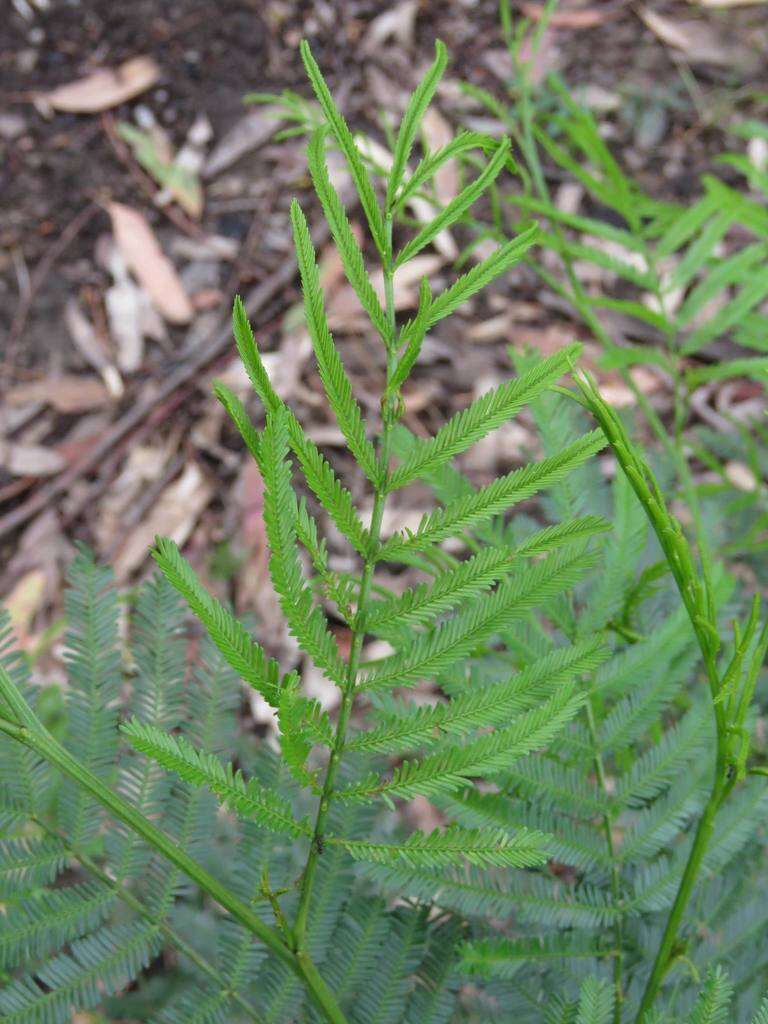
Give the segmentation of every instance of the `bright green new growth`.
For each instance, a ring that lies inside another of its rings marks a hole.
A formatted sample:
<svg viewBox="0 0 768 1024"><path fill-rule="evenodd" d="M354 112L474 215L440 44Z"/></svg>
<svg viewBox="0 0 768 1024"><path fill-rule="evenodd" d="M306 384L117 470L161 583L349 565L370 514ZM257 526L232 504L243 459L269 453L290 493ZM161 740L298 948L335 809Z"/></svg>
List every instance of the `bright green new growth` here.
<svg viewBox="0 0 768 1024"><path fill-rule="evenodd" d="M198 968L200 959L165 921L177 900L178 872L184 872L265 945L271 957L229 980L227 956L196 1021L218 1020L217 1014L249 1007L244 993L258 978L274 1005L263 1019L287 1019L279 1000L306 989L309 1016L345 1022L344 986L329 962L329 985L313 963L329 953L319 942L330 882L343 892L343 863L442 871L449 868L520 869L543 865L550 855L548 836L536 829L453 825L399 836L368 835L352 805L378 801L382 814L395 798L445 795L509 766L552 740L583 704L576 677L604 657L597 638L546 653L533 665L477 695L459 694L428 711L405 700L397 703L397 717L375 717L373 728L361 728L356 715L364 694L431 682L545 602L566 594L595 562L588 542L608 528L603 517L586 515L548 526L502 553L481 551L399 598L373 596L376 565L414 551L439 560L443 540L457 537L565 477L603 445L597 433L577 441L555 457L516 471L472 497L444 503L413 536L384 541L380 532L388 493L440 470L539 396L573 366L577 345L551 357L479 399L393 467L393 431L404 407L402 393L428 330L520 259L537 238L532 225L435 296L423 281L417 314L398 331L394 313L393 274L468 211L509 163L509 140L460 139L442 154L425 154L413 179L408 168L423 116L446 65L446 49L437 43L436 59L404 113L382 205L373 178L305 43L300 50L326 123L310 139L308 159L312 179L348 278L382 345L385 365L379 434L364 418L328 325L314 248L305 216L295 200L290 210L306 320L322 385L350 452L374 492L372 520L365 526L348 490L275 391L238 300L232 326L239 351L264 409L265 427L259 430L238 398L220 384L216 390L262 473L270 575L290 631L305 654L341 694L336 721L303 694L297 673L284 674L230 608L215 599L172 541L160 537L153 553L162 576L139 601L160 601L152 648L171 673L175 689L139 702L120 732L136 752L116 793L112 790L117 740L114 705L120 672L106 633L116 628L114 598L95 603L97 619L81 649L73 643L74 696L84 693L83 720L75 702L68 754L27 706L8 673L0 675L6 733L68 777L50 839L5 848L5 864L35 887L51 883L69 856L100 878L105 889L45 895L38 906L62 921L49 938L63 942L96 927L72 952L12 984L0 997L5 1021L59 1022L67 1006L94 1007L102 987L117 989L139 973L163 941L172 941ZM253 756L230 761L214 727L217 703L187 720L182 710L178 612L167 585L180 594L207 633L222 683L234 672L273 708L280 737L279 783ZM206 792L239 820L245 856L257 829L282 838L293 852L281 860L264 839L258 881L250 892L227 889L194 860L210 805ZM373 1009L381 1020L433 1019L420 993L410 1000L403 979L441 964L439 927L428 939L422 912L383 914L376 927L399 941L400 979ZM394 217L405 196L425 187L444 160L471 142L489 154L478 176L396 251ZM328 137L346 159L383 270L384 292L379 296L325 162ZM296 472L360 560L358 575L343 577L334 570L310 507L293 487ZM121 822L115 881L93 860L87 841L99 828L93 798ZM127 931L97 929L112 904L121 900L139 914ZM145 866L158 857L159 873L144 911L133 895ZM392 654L368 663L363 641L390 628ZM349 657L342 657L326 611L328 605L352 633ZM439 1005L453 1003L453 982L433 975ZM195 999L191 991L162 1019L181 1020ZM263 899L275 923L251 911L247 899ZM92 603L77 604L77 583L72 591L73 615L82 622ZM91 562L82 562L100 589L107 579ZM383 758L403 752L410 758L389 771ZM28 947L18 931L13 938L17 952ZM304 549L316 575L305 573ZM168 685L147 675L147 687ZM167 823L171 839L151 819ZM175 644L171 664L164 641ZM408 622L412 643L401 643ZM42 812L35 829L49 828ZM272 871L284 880L272 889Z"/></svg>
<svg viewBox="0 0 768 1024"><path fill-rule="evenodd" d="M347 277L378 341L382 367L380 422L366 421L328 325L312 237L298 202L290 207L306 321L327 402L373 500L369 520L271 383L241 302L232 311L235 341L262 408L253 420L242 401L220 383L215 389L262 475L270 577L289 629L305 657L336 687L339 707L330 714L304 694L299 672L284 672L231 608L214 598L171 539L159 538L153 553L161 574L138 588L124 643L131 685L124 687L116 596L108 573L83 552L72 567L68 600L68 714L62 743L47 729L25 669L0 627L0 840L0 963L10 974L0 993L0 1019L16 1024L69 1024L74 1007L164 1024L318 1024L662 1024L722 1024L733 1007L740 1023L768 1024L761 970L737 972L745 947L768 928L768 914L743 902L752 877L741 861L768 806L752 737L752 700L768 643L756 600L726 643L720 619L734 587L703 550L697 560L647 461L586 377L577 396L556 385L578 359L578 345L542 360L512 352L518 374L448 420L432 438L415 438L399 427L409 383L427 331L526 255L541 234L530 222L437 295L423 280L415 316L399 327L394 312L393 273L468 211L511 163L509 142L467 131L410 167L421 120L446 66L442 44L404 113L386 182L376 181L305 43L300 50L324 119L312 129L307 156L311 177ZM525 407L533 415L541 456L481 487L472 486L452 461ZM482 168L458 196L413 234L397 219L409 197L426 193L439 166L474 149L483 154ZM347 163L382 268L380 295L326 164L326 145L337 145ZM384 509L393 492L421 480L438 499L415 530L383 536ZM242 726L240 680L274 713L273 737L260 740ZM601 139L586 126L581 131L604 165L595 193L633 200ZM326 515L349 546L356 569L339 572L320 533ZM188 607L205 633L191 673L183 620ZM594 461L607 442L620 469L609 488ZM391 564L407 566L420 577L403 590L384 583ZM158 993L148 967L161 952L171 983ZM429 825L406 827L411 808L390 808L416 798ZM705 223L696 217L670 234L672 246ZM349 633L348 654L336 642L338 623ZM600 425L590 433L575 396ZM737 971L732 985L719 962Z"/></svg>

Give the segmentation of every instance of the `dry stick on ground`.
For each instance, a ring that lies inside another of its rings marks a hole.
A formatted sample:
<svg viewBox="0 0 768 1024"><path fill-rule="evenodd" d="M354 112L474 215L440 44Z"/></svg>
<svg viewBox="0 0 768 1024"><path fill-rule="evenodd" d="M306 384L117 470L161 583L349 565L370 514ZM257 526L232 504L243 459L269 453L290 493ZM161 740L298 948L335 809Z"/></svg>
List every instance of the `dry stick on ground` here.
<svg viewBox="0 0 768 1024"><path fill-rule="evenodd" d="M36 296L55 263L101 208L96 201L92 200L80 210L51 245L36 267L30 278L29 288L26 294L21 297L8 335L8 346L4 363L6 371L10 372L18 344L24 331L29 314Z"/></svg>
<svg viewBox="0 0 768 1024"><path fill-rule="evenodd" d="M25 503L0 518L0 540L18 527L27 522L70 488L73 483L89 472L131 431L144 421L158 405L191 380L200 371L233 343L229 317L200 350L162 382L154 394L139 401L124 413L87 455L38 491ZM246 299L245 306L249 316L253 317L261 311L270 300L293 281L296 271L294 261L287 261L276 271L253 290ZM330 236L327 227L323 224L312 233L316 246L322 246Z"/></svg>

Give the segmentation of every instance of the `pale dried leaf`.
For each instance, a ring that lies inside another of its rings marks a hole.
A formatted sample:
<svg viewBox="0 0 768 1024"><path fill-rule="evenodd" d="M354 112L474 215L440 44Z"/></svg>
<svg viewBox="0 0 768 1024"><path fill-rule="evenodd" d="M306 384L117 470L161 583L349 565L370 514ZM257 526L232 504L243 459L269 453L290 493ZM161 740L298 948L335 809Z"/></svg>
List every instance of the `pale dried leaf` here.
<svg viewBox="0 0 768 1024"><path fill-rule="evenodd" d="M703 63L726 67L739 67L742 72L754 67L757 59L755 52L733 40L719 27L701 20L674 20L648 8L642 8L639 13L646 26L665 44L680 52L685 58L693 63Z"/></svg>
<svg viewBox="0 0 768 1024"><path fill-rule="evenodd" d="M508 311L488 319L477 321L468 325L465 330L465 335L467 339L475 343L483 343L494 342L507 336L512 326L512 319Z"/></svg>
<svg viewBox="0 0 768 1024"><path fill-rule="evenodd" d="M71 338L83 357L100 373L109 392L114 398L120 398L124 391L124 386L118 370L110 358L103 341L74 298L69 298L65 308L65 322Z"/></svg>
<svg viewBox="0 0 768 1024"><path fill-rule="evenodd" d="M159 478L169 460L170 454L167 446L158 447L136 444L130 448L128 455L120 472L111 480L109 489L98 508L94 531L99 552L107 554L117 546L118 541L125 533L124 517L137 502L147 487Z"/></svg>
<svg viewBox="0 0 768 1024"><path fill-rule="evenodd" d="M433 105L425 112L421 126L427 148L433 153L449 143L452 139L454 134L450 125ZM435 193L440 203L445 206L457 195L459 183L458 168L455 160L450 160L441 166L434 175Z"/></svg>
<svg viewBox="0 0 768 1024"><path fill-rule="evenodd" d="M116 347L119 367L126 373L134 373L140 368L144 355L144 337L162 342L167 339L167 333L162 319L145 290L139 287L126 274L106 291L105 304L111 335Z"/></svg>
<svg viewBox="0 0 768 1024"><path fill-rule="evenodd" d="M750 161L755 170L762 173L768 170L768 140L761 136L753 136L749 141L747 148L747 154Z"/></svg>
<svg viewBox="0 0 768 1024"><path fill-rule="evenodd" d="M601 25L613 15L611 9L586 8L555 10L548 22L553 28L580 29L594 28ZM528 18L534 21L541 20L544 10L544 4L529 2L521 4L521 12Z"/></svg>
<svg viewBox="0 0 768 1024"><path fill-rule="evenodd" d="M188 539L199 517L210 501L213 493L211 486L196 463L189 463L179 477L164 490L152 507L149 515L130 532L115 560L115 571L118 579L124 580L146 560L155 536L159 534L170 537L181 547Z"/></svg>
<svg viewBox="0 0 768 1024"><path fill-rule="evenodd" d="M165 319L174 324L188 324L193 317L193 307L181 281L172 264L162 251L155 235L144 216L138 211L120 203L112 202L108 207L116 242L127 266L146 290L155 306Z"/></svg>
<svg viewBox="0 0 768 1024"><path fill-rule="evenodd" d="M106 68L100 69L83 78L40 95L40 99L52 109L64 112L81 113L92 113L109 109L135 97L154 85L159 76L159 67L151 57L140 56L130 59L114 69Z"/></svg>
<svg viewBox="0 0 768 1024"><path fill-rule="evenodd" d="M202 171L202 177L207 178L213 177L237 162L245 154L256 149L271 138L274 133L279 129L283 122L279 115L279 108L271 106L259 106L238 120L235 124L216 145L205 162Z"/></svg>
<svg viewBox="0 0 768 1024"><path fill-rule="evenodd" d="M12 406L22 407L30 403L44 403L64 413L83 412L106 406L110 403L110 393L102 382L92 376L74 375L64 375L56 377L48 377L40 380L14 386L5 393L5 401Z"/></svg>
<svg viewBox="0 0 768 1024"><path fill-rule="evenodd" d="M33 569L22 576L13 587L9 594L4 597L0 603L5 608L9 615L11 624L15 630L22 646L28 636L34 617L41 608L45 596L46 586L46 575L39 569Z"/></svg>
<svg viewBox="0 0 768 1024"><path fill-rule="evenodd" d="M0 440L0 466L7 470L13 476L48 476L60 472L66 465L66 461L61 454L53 449L34 444L23 444Z"/></svg>
<svg viewBox="0 0 768 1024"><path fill-rule="evenodd" d="M740 491L751 492L758 490L758 482L753 472L746 464L735 461L728 461L725 466L725 474L729 482Z"/></svg>
<svg viewBox="0 0 768 1024"><path fill-rule="evenodd" d="M418 298L418 287L423 276L429 279L446 263L442 256L430 255L419 255L397 269L394 275L393 285L395 306L396 310L407 309L415 306ZM376 272L371 277L372 282L382 302L384 298L383 276L381 272Z"/></svg>
<svg viewBox="0 0 768 1024"><path fill-rule="evenodd" d="M751 6L759 4L765 4L768 0L688 0L688 2L698 6L709 8L726 8L742 6Z"/></svg>
<svg viewBox="0 0 768 1024"><path fill-rule="evenodd" d="M407 202L417 220L425 225L430 223L441 210L423 197L415 196ZM445 229L433 238L431 245L447 259L452 260L457 258L459 250L449 230Z"/></svg>
<svg viewBox="0 0 768 1024"><path fill-rule="evenodd" d="M401 2L377 15L370 23L363 42L363 48L365 52L371 52L375 50L388 40L393 39L402 47L406 49L412 47L414 39L415 20L417 15L419 5L417 0L401 0Z"/></svg>

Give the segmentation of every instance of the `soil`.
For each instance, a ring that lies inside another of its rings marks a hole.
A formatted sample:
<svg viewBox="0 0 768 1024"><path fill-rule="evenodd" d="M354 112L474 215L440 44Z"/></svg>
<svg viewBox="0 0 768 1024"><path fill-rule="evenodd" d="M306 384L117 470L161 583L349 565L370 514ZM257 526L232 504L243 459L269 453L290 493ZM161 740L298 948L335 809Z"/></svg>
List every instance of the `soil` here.
<svg viewBox="0 0 768 1024"><path fill-rule="evenodd" d="M280 0L52 0L9 0L0 34L0 339L0 388L87 368L63 329L62 316L67 298L96 296L95 311L110 279L95 257L98 239L110 229L104 205L114 199L140 208L164 243L177 229L138 184L136 169L117 155L108 128L135 117L138 106L148 107L178 149L198 115L206 114L216 142L244 115L243 96L248 90L309 92L297 52L299 39L306 37L352 124L383 137L377 114L383 81L411 89L439 34L451 52L451 74L503 96L509 72L495 0L413 0L415 19L411 40L369 45L373 20L408 7L365 0L317 0L313 4ZM764 63L724 67L677 57L641 22L634 6L621 0L575 0L561 6L572 11L596 11L600 23L590 28L557 27L548 38L543 57L572 86L599 87L616 108L604 116L611 144L646 187L660 198L685 198L729 140L725 131L730 117L765 115ZM234 238L242 247L234 265L219 268L213 284L227 301L230 288L248 289L291 258L286 205L291 193L307 185L300 145L266 145L237 162L235 175L209 183L201 232ZM34 94L77 79L99 66L114 66L136 54L154 57L162 69L161 80L147 93L105 115L41 114L33 102ZM114 415L118 414L186 359L196 336L172 328L168 347L149 345L146 360ZM766 7L761 5L706 13L707 21L723 39L746 40L752 53L766 52ZM463 401L470 377L444 372L431 417L437 423L457 399ZM501 343L473 353L472 374L483 376L505 359ZM45 266L49 254L91 202L98 207L53 265ZM0 512L17 506L37 484L28 481L17 494L0 470ZM653 4L654 11L673 19L689 18L697 11L681 0ZM173 425L189 432L201 406L184 401ZM74 534L92 543L95 529L86 511L76 519ZM61 439L77 427L75 416L47 420ZM19 318L20 295L33 282L29 314ZM533 289L517 298L535 301ZM218 534L227 530L219 511ZM511 2L514 15L527 5ZM267 330L265 345L276 344Z"/></svg>

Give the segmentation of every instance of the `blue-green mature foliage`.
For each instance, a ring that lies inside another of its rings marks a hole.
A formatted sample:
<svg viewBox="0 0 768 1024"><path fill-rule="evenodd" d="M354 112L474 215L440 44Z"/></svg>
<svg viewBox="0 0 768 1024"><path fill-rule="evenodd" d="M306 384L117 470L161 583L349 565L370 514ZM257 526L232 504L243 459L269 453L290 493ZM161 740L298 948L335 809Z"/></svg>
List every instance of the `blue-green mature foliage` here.
<svg viewBox="0 0 768 1024"><path fill-rule="evenodd" d="M509 142L464 134L411 167L420 121L447 63L443 45L404 113L385 182L363 157L306 44L300 50L323 116L309 138L309 170L346 274L382 346L381 422L367 422L328 325L312 236L298 203L290 209L307 326L329 407L373 500L369 518L274 387L240 302L234 308L234 337L258 399L255 416L221 384L216 390L262 474L270 577L289 629L306 656L339 691L333 715L305 694L298 672L286 672L230 606L214 597L171 539L159 538L153 553L160 572L138 588L121 632L112 575L83 550L71 568L68 591L66 714L61 742L46 726L24 659L14 651L6 623L0 636L0 970L0 1019L7 1024L66 1024L77 1010L161 1024L244 1022L362 1024L597 1024L740 1021L766 1024L765 960L758 941L768 912L752 895L762 865L759 829L767 806L751 703L768 642L756 602L744 616L741 593L723 567L695 554L623 424L584 377L575 392L561 387L579 356L575 345L544 359L514 356L516 373L424 439L402 429L403 391L428 330L528 253L540 234L530 222L436 296L424 280L414 318L398 326L394 313L393 274L469 210L510 169ZM525 408L533 418L540 448L526 464L479 488L460 473L453 460ZM471 147L484 153L482 167L460 194L413 234L398 219L406 197L427 188L443 161ZM326 168L327 145L340 148L356 188L384 282L380 294ZM385 505L394 491L419 481L432 488L436 503L414 530L383 535ZM274 713L274 742L245 733L238 711L243 690L258 693ZM326 515L350 547L356 571L336 571L319 529ZM428 801L441 825L430 832L407 828L407 803ZM608 445L616 459L610 486L595 456ZM381 582L404 565L411 585L395 592ZM341 622L350 632L349 654L342 654L332 627ZM731 642L723 620L736 617Z"/></svg>

